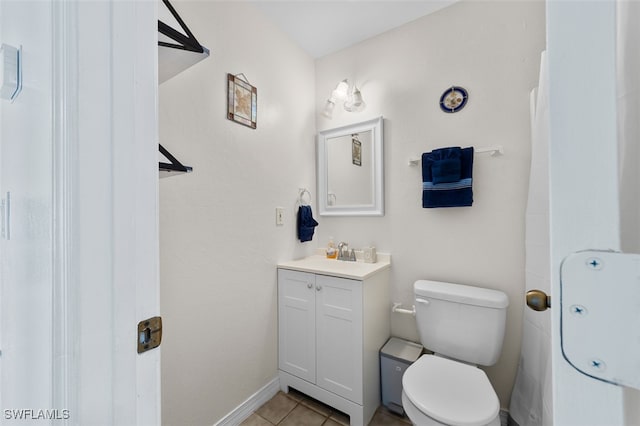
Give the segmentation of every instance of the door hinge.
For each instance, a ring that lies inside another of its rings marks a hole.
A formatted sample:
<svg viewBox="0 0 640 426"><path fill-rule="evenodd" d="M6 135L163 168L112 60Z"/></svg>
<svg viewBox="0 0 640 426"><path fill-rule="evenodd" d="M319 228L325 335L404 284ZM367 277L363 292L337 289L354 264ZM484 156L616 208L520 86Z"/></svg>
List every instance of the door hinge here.
<svg viewBox="0 0 640 426"><path fill-rule="evenodd" d="M640 255L601 250L586 250L571 254L564 259L560 268L560 331L562 353L566 361L584 375L613 384L640 389L640 365L637 361L640 357L640 315L638 315L640 296Z"/></svg>

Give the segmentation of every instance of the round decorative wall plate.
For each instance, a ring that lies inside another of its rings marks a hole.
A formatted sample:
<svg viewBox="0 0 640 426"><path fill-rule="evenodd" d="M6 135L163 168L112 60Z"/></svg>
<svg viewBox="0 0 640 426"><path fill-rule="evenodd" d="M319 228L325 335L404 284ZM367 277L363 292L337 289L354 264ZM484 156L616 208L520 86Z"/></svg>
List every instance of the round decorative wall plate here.
<svg viewBox="0 0 640 426"><path fill-rule="evenodd" d="M443 111L449 113L454 113L459 111L466 105L468 98L468 93L464 88L456 86L450 86L442 95L440 99L440 106Z"/></svg>

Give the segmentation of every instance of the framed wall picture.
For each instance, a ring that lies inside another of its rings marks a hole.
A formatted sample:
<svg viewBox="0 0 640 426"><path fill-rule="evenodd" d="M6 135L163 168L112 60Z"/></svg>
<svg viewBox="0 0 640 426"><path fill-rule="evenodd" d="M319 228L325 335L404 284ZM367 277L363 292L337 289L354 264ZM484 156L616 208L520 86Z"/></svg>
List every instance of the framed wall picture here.
<svg viewBox="0 0 640 426"><path fill-rule="evenodd" d="M362 155L362 145L358 138L358 134L353 134L352 137L352 163L357 166L361 166L362 165L361 161Z"/></svg>
<svg viewBox="0 0 640 426"><path fill-rule="evenodd" d="M251 85L243 74L228 74L228 119L255 129L257 126L257 88Z"/></svg>

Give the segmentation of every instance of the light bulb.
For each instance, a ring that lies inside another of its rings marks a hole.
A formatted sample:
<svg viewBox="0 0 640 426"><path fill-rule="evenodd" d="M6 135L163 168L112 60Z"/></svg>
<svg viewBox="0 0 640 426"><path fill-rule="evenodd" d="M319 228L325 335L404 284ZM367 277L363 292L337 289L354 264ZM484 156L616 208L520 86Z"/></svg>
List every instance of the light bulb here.
<svg viewBox="0 0 640 426"><path fill-rule="evenodd" d="M328 99L326 102L322 115L326 117L327 118L331 119L332 117L333 110L335 106L335 101L334 103L333 99Z"/></svg>
<svg viewBox="0 0 640 426"><path fill-rule="evenodd" d="M352 109L354 112L358 112L364 110L366 106L366 104L363 99L361 93L356 87L353 94Z"/></svg>
<svg viewBox="0 0 640 426"><path fill-rule="evenodd" d="M354 86L353 92L349 98L344 105L345 110L349 112L359 112L365 109L366 105L362 97L360 90Z"/></svg>
<svg viewBox="0 0 640 426"><path fill-rule="evenodd" d="M338 84L335 89L332 93L332 98L339 100L342 100L347 98L349 86L347 78Z"/></svg>

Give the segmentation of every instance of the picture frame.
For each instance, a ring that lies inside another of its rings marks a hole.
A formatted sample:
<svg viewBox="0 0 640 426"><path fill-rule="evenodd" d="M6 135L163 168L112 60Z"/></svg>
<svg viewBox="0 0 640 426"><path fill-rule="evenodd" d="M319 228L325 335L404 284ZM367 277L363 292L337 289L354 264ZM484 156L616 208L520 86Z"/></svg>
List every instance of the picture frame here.
<svg viewBox="0 0 640 426"><path fill-rule="evenodd" d="M360 141L358 140L358 136L359 135L356 134L352 135L352 163L357 166L361 166L362 165L361 161L362 155L362 145Z"/></svg>
<svg viewBox="0 0 640 426"><path fill-rule="evenodd" d="M227 118L240 124L244 125L253 129L257 129L257 88L251 85L246 77L243 73L235 75L228 73L227 77L228 81L228 109Z"/></svg>

